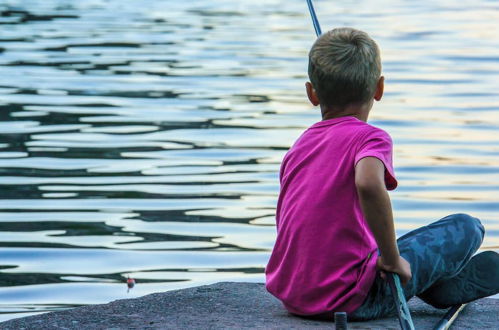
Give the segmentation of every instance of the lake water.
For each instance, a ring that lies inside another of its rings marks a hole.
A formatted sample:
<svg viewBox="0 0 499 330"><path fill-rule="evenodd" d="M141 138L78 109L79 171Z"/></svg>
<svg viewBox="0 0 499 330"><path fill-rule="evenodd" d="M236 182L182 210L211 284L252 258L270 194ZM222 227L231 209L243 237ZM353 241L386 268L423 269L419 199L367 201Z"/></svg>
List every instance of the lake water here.
<svg viewBox="0 0 499 330"><path fill-rule="evenodd" d="M275 238L274 216L278 189L278 165L286 150L306 127L320 120L318 110L307 104L304 90L308 51L315 38L305 0L198 0L194 1L96 0L2 0L0 13L0 320L80 305L98 303L220 281L263 281L263 271ZM324 30L345 25L367 30L381 46L387 93L371 114L371 123L389 131L395 142L395 164L400 187L391 194L399 235L454 212L468 212L482 219L487 231L484 246L499 252L499 3L494 1L365 1L315 1L315 6ZM138 282L128 293L125 282L128 275Z"/></svg>

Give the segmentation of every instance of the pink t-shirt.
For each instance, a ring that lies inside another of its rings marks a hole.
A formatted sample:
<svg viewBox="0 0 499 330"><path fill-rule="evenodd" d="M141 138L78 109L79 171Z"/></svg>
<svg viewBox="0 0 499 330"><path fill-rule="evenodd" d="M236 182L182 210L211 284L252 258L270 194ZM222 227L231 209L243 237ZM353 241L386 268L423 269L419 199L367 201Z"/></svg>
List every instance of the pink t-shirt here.
<svg viewBox="0 0 499 330"><path fill-rule="evenodd" d="M385 183L388 190L395 189L397 185L392 166L392 140L386 132L353 117L342 117L319 122L307 129L286 154L281 166L280 176L281 188L276 213L277 239L265 271L267 290L283 302L284 306L293 314L308 315L332 311L352 312L362 304L374 280L376 271L377 244L363 216L355 184L355 164L364 157L376 157L385 164Z"/></svg>

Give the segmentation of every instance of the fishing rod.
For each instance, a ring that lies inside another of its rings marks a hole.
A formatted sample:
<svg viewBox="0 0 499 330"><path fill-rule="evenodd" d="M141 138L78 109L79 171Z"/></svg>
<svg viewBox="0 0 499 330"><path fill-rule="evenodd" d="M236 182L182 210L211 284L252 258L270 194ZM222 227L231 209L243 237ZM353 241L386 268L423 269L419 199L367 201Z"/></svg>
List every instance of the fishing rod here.
<svg viewBox="0 0 499 330"><path fill-rule="evenodd" d="M448 311L435 327L434 326L433 330L445 330L449 329L452 324L459 314L466 306L466 304L459 304L461 305L456 305L451 307Z"/></svg>
<svg viewBox="0 0 499 330"><path fill-rule="evenodd" d="M312 0L307 0L307 2L310 13L314 27L317 37L318 37L322 34L320 25L313 6Z"/></svg>
<svg viewBox="0 0 499 330"><path fill-rule="evenodd" d="M388 273L387 278L390 289L395 302L396 307L399 320L400 326L402 330L413 330L415 329L409 309L404 295L400 280L399 275L395 273Z"/></svg>
<svg viewBox="0 0 499 330"><path fill-rule="evenodd" d="M394 298L397 309L400 325L402 330L414 330L414 326L406 301L400 282L399 276L394 273L389 273L387 278L392 294ZM449 329L459 314L468 304L459 304L451 307L432 330L445 330Z"/></svg>

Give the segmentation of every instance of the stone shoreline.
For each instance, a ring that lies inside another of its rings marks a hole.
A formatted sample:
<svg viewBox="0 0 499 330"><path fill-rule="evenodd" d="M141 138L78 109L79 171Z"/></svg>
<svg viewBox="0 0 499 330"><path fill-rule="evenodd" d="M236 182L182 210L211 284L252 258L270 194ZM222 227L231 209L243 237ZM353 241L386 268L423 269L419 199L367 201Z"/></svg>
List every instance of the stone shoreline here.
<svg viewBox="0 0 499 330"><path fill-rule="evenodd" d="M10 320L0 323L0 329L35 329L39 330L48 329L185 329L241 329L245 328L272 329L332 329L335 325L329 321L310 320L294 316L286 312L279 301L266 292L263 283L254 283L221 282L215 284L153 294L138 298L119 300L107 304L93 305ZM468 305L455 322L452 329L499 329L499 299L482 299ZM433 308L417 299L412 299L409 303L416 329L431 329L446 311ZM398 320L394 317L367 322L349 322L349 329L399 329Z"/></svg>

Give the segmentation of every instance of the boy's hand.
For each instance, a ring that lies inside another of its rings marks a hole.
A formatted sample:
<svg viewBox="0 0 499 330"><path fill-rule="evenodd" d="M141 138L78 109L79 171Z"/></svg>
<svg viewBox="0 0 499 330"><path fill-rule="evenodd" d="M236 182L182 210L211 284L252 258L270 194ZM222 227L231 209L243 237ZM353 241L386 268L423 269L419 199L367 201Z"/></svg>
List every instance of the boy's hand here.
<svg viewBox="0 0 499 330"><path fill-rule="evenodd" d="M408 261L404 259L404 258L400 256L394 265L389 265L384 262L381 255L377 260L377 267L381 272L381 277L386 280L386 273L384 272L389 272L398 274L400 278L402 285L406 285L408 281L412 278L411 267Z"/></svg>

